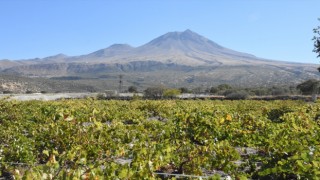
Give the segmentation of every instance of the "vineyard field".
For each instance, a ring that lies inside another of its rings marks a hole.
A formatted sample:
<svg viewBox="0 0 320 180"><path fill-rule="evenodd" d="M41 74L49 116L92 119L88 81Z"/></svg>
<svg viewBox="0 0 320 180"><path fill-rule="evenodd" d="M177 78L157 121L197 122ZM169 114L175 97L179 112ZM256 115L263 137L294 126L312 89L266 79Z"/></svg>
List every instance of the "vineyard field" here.
<svg viewBox="0 0 320 180"><path fill-rule="evenodd" d="M49 101L32 100L28 101L22 101L2 99L0 104L0 179L13 176L17 179L167 179L251 179L320 179L320 103L309 103L302 101L269 101L247 100L230 101L206 100L132 100L128 101L112 100L99 100L92 98Z"/></svg>

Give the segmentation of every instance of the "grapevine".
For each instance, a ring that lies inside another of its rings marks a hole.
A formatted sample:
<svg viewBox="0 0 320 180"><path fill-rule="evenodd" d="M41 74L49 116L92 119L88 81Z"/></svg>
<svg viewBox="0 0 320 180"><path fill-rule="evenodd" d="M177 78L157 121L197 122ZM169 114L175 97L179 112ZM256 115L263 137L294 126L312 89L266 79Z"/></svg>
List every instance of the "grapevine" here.
<svg viewBox="0 0 320 180"><path fill-rule="evenodd" d="M267 178L286 179L290 178L313 179L320 176L320 148L319 141L320 137L319 118L320 104L311 105L301 101L254 101L250 100L238 101L186 100L135 100L129 101L101 100L87 99L48 101L30 101L0 100L0 177L13 176L20 179L156 179L176 177L172 174L182 174L187 178L198 177L217 179L229 176L236 179L252 179Z"/></svg>

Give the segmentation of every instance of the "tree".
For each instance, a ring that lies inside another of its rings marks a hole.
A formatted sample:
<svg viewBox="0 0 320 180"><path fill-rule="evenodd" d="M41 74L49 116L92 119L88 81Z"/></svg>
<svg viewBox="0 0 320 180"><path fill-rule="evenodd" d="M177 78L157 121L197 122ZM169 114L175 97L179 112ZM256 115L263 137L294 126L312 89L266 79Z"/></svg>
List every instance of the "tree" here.
<svg viewBox="0 0 320 180"><path fill-rule="evenodd" d="M285 87L274 86L270 89L271 91L271 95L276 96L281 96L290 94L290 93L289 89Z"/></svg>
<svg viewBox="0 0 320 180"><path fill-rule="evenodd" d="M32 94L34 92L30 90L28 90L27 89L26 94Z"/></svg>
<svg viewBox="0 0 320 180"><path fill-rule="evenodd" d="M317 53L317 58L320 57L320 26L317 26L317 27L313 29L314 34L315 34L312 40L314 41L314 47L313 52ZM312 96L312 100L315 102L317 98L317 94L319 90L319 81L315 81L317 82L313 84L312 89L313 89ZM318 67L318 71L320 72L320 67ZM320 21L320 18L317 19Z"/></svg>
<svg viewBox="0 0 320 180"><path fill-rule="evenodd" d="M167 98L174 98L181 94L181 90L177 89L168 89L164 91L163 96Z"/></svg>
<svg viewBox="0 0 320 180"><path fill-rule="evenodd" d="M268 90L265 88L258 88L251 91L255 94L253 95L260 96L268 95Z"/></svg>
<svg viewBox="0 0 320 180"><path fill-rule="evenodd" d="M226 84L220 84L220 86L219 84L217 88L221 91L224 90L232 89L232 87L230 85Z"/></svg>
<svg viewBox="0 0 320 180"><path fill-rule="evenodd" d="M187 93L191 92L187 89L189 88L183 87L182 87L178 89L182 92L180 93Z"/></svg>
<svg viewBox="0 0 320 180"><path fill-rule="evenodd" d="M219 92L219 89L216 87L211 87L209 91L211 94L215 94Z"/></svg>
<svg viewBox="0 0 320 180"><path fill-rule="evenodd" d="M165 88L163 86L160 86L156 87L151 87L147 88L144 92L144 96L148 98L159 99L163 97L163 92L164 94Z"/></svg>
<svg viewBox="0 0 320 180"><path fill-rule="evenodd" d="M249 96L248 92L241 90L243 91L238 91L231 93L227 95L226 94L226 99L235 100L241 100L248 99L249 97Z"/></svg>
<svg viewBox="0 0 320 180"><path fill-rule="evenodd" d="M131 86L129 87L128 88L128 92L133 93L137 93L138 91L137 92L137 87L135 86Z"/></svg>
<svg viewBox="0 0 320 180"><path fill-rule="evenodd" d="M198 86L200 87L197 87L193 89L192 88L192 93L196 94L200 94L203 93L202 87Z"/></svg>
<svg viewBox="0 0 320 180"><path fill-rule="evenodd" d="M313 52L317 53L318 54L317 57L320 57L320 26L317 26L317 28L314 28L313 31L315 35L314 36L312 40L314 41L314 47ZM320 18L317 19L320 21ZM320 71L320 68L317 69Z"/></svg>
<svg viewBox="0 0 320 180"><path fill-rule="evenodd" d="M317 98L317 94L319 91L319 83L320 85L319 81L314 79L309 79L311 80L308 80L298 85L297 88L298 89L304 94L307 95L312 95L312 101L315 102Z"/></svg>

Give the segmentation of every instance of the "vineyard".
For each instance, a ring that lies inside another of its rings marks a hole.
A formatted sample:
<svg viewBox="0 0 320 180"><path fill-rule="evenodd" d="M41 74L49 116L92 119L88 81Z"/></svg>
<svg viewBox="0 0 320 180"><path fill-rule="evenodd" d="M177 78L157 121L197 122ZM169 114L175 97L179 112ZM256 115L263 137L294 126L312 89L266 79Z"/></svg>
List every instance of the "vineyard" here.
<svg viewBox="0 0 320 180"><path fill-rule="evenodd" d="M311 104L301 101L255 101L251 100L235 101L187 100L134 100L130 101L102 100L89 99L46 101L30 101L0 100L0 179L6 177L13 176L17 179L167 179L172 178L195 179L199 178L208 179L320 179L320 104Z"/></svg>

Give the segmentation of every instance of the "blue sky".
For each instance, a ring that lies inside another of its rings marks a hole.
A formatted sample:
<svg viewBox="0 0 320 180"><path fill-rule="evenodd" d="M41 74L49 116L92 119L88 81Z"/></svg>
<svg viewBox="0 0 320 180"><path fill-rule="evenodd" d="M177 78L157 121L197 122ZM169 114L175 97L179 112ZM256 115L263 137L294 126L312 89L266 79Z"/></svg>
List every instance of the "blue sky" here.
<svg viewBox="0 0 320 180"><path fill-rule="evenodd" d="M0 59L22 59L51 56L60 53L71 55L83 55L107 47L115 43L125 43L135 46L139 46L161 35L171 31L182 31L189 29L212 40L221 45L235 50L253 54L259 57L270 59L318 64L320 59L312 52L313 46L312 38L313 34L312 29L320 24L317 19L319 15L320 0L134 0L27 0L0 0Z"/></svg>

